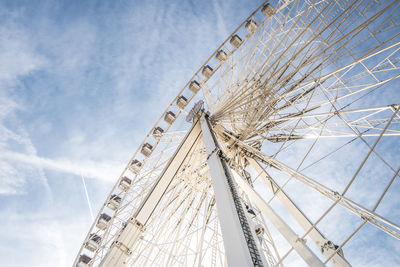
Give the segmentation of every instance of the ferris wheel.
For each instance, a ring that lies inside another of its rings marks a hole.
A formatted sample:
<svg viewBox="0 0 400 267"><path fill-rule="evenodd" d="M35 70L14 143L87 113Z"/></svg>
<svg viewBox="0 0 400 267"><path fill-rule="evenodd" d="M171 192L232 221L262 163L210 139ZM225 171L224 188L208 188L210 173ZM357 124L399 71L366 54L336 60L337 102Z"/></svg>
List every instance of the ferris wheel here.
<svg viewBox="0 0 400 267"><path fill-rule="evenodd" d="M384 250L392 248L394 263L396 258L393 247L399 246L400 232L399 189L400 79L400 2L395 0L293 0L264 2L217 48L181 90L150 130L115 184L87 234L74 262L74 266L281 266L289 265L332 266L350 266L363 258L374 258L372 250L360 249L367 246Z"/></svg>

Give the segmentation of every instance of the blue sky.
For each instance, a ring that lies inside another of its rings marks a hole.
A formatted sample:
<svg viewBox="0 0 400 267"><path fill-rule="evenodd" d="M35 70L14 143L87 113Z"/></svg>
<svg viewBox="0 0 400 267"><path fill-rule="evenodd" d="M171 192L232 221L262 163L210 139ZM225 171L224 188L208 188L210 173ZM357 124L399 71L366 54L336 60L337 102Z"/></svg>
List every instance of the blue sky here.
<svg viewBox="0 0 400 267"><path fill-rule="evenodd" d="M92 222L80 175L85 177L89 195L95 213L100 209L114 182L148 131L176 94L217 47L262 1L231 0L195 1L0 1L0 202L0 213L2 217L0 236L0 266L70 266ZM357 250L362 246L366 251L391 246L387 253L399 252L398 240L385 236L368 224L363 230L370 238L380 241L373 247L368 245L363 238L349 251L362 257ZM395 103L399 103L399 94L389 88ZM398 190L389 192L388 196L398 201L395 195ZM398 218L398 210L394 212L388 217ZM393 158L393 165L397 167L398 159ZM379 260L387 254L381 253ZM339 169L337 173L346 173ZM299 202L305 197L299 196Z"/></svg>
<svg viewBox="0 0 400 267"><path fill-rule="evenodd" d="M1 266L59 266L70 266L91 223L80 174L86 176L89 195L95 212L99 209L112 185L147 131L177 92L217 47L262 1L235 1L0 1L0 185L1 215L0 250Z"/></svg>

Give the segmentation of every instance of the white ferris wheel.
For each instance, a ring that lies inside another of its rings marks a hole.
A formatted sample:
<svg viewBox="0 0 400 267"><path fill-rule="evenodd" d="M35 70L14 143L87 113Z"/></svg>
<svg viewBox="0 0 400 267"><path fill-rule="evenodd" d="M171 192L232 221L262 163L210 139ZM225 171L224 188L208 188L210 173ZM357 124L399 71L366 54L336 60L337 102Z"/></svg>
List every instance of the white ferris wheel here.
<svg viewBox="0 0 400 267"><path fill-rule="evenodd" d="M351 266L364 257L377 258L373 248L393 249L391 255L396 262L400 235L399 185L400 85L400 0L274 0L262 4L217 48L177 95L146 136L115 184L87 234L74 262L74 266L281 266L289 265L334 266ZM357 249L370 245L371 250Z"/></svg>

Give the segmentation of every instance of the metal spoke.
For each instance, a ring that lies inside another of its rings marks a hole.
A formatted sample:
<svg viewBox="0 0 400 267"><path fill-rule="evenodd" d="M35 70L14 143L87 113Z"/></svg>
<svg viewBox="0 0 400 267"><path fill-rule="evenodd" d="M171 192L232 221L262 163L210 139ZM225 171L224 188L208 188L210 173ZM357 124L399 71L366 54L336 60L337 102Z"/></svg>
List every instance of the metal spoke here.
<svg viewBox="0 0 400 267"><path fill-rule="evenodd" d="M395 179L400 177L396 161L400 131L400 107L397 90L400 74L400 1L394 0L267 0L245 19L211 55L178 92L142 141L108 195L80 248L73 266L223 266L239 264L243 266L281 266L293 264L293 259L312 265L350 266L356 250L343 250L358 243L352 242L360 237L365 225L371 225L383 233L400 240L400 226L395 222L397 209L388 195L397 189ZM352 225L332 231L332 218Z"/></svg>

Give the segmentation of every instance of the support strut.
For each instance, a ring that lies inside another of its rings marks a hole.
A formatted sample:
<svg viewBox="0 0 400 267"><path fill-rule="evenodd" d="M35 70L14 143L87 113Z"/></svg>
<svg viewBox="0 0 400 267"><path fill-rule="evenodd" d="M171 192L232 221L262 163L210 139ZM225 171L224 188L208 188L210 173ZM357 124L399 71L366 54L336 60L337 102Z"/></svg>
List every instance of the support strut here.
<svg viewBox="0 0 400 267"><path fill-rule="evenodd" d="M128 262L127 261L132 253L131 249L134 245L145 227L147 222L165 193L172 180L178 171L197 140L200 138L201 132L200 126L198 121L196 121L185 137L159 177L154 184L152 188L135 213L127 222L125 228L123 228L116 239L111 246L108 252L100 264L100 267L116 266L119 267L127 266Z"/></svg>
<svg viewBox="0 0 400 267"><path fill-rule="evenodd" d="M294 202L290 198L283 190L264 169L257 161L252 158L248 157L247 159L252 167L258 172L260 176L270 188L281 202L286 209L293 217L302 227L306 231L311 228L313 224ZM330 242L317 228L313 228L310 232L309 235L312 240L322 249L322 254L329 259L336 250L326 245ZM338 253L335 253L330 260L334 266L339 267L349 267L351 266L344 257ZM324 249L321 248L327 247Z"/></svg>
<svg viewBox="0 0 400 267"><path fill-rule="evenodd" d="M254 239L254 237L235 186L231 172L221 151L209 121L207 115L203 114L200 118L200 122L204 141L206 149L208 155L207 159L215 196L218 216L220 222L226 257L228 262L228 266L264 266L260 252Z"/></svg>

